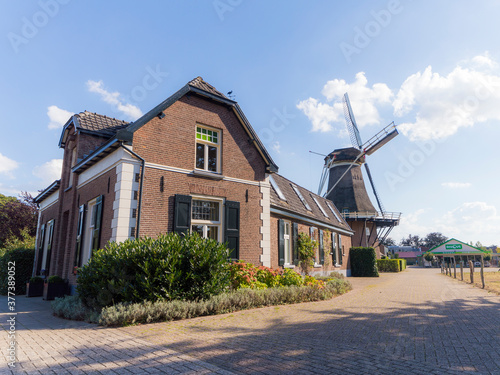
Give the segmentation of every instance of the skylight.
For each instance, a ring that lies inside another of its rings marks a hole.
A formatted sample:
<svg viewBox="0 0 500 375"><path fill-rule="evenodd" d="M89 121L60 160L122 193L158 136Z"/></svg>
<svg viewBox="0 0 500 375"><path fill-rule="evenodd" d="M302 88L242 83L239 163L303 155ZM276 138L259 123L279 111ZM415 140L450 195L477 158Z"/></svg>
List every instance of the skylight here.
<svg viewBox="0 0 500 375"><path fill-rule="evenodd" d="M272 176L269 177L270 183L271 185L277 194L280 199L284 201L286 201L286 199L284 195L279 187L276 183Z"/></svg>
<svg viewBox="0 0 500 375"><path fill-rule="evenodd" d="M321 211L325 217L329 218L328 214L326 212L320 204L318 200L317 201L316 197L311 194L311 196Z"/></svg>
<svg viewBox="0 0 500 375"><path fill-rule="evenodd" d="M291 184L292 187L304 205L308 211L312 211L311 207L309 205L304 198L296 185Z"/></svg>
<svg viewBox="0 0 500 375"><path fill-rule="evenodd" d="M331 211L334 215L336 219L340 222L341 222L340 218L339 217L333 208L330 204L329 202L326 202L327 205Z"/></svg>

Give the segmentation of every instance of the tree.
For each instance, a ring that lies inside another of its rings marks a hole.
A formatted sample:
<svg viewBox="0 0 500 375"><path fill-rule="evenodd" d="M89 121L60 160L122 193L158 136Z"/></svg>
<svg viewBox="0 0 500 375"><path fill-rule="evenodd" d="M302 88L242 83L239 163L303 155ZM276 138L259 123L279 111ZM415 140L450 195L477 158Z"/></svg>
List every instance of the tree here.
<svg viewBox="0 0 500 375"><path fill-rule="evenodd" d="M418 235L414 235L414 236L410 234L407 238L403 238L400 243L401 246L410 246L418 248L419 247L423 246L424 242L422 238L421 239Z"/></svg>
<svg viewBox="0 0 500 375"><path fill-rule="evenodd" d="M0 195L0 248L4 246L7 241L11 241L15 239L24 240L26 233L30 236L35 236L36 232L38 209L33 197L28 192L23 192L21 195L21 201L13 197L7 197L1 194Z"/></svg>
<svg viewBox="0 0 500 375"><path fill-rule="evenodd" d="M448 240L448 237L445 236L441 233L437 232L428 233L424 240L424 246L428 247L430 249Z"/></svg>
<svg viewBox="0 0 500 375"><path fill-rule="evenodd" d="M396 246L396 243L392 238L388 237L383 241L382 240L382 245L387 246L385 247L392 246Z"/></svg>

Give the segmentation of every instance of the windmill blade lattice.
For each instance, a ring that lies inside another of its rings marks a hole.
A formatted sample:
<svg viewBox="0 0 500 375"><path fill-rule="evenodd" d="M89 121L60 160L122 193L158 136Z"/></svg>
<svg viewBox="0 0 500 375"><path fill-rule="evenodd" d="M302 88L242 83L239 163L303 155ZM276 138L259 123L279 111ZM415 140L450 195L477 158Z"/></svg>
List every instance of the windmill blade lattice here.
<svg viewBox="0 0 500 375"><path fill-rule="evenodd" d="M364 166L365 166L366 171L369 178L370 183L372 187L373 192L377 201L378 206L382 215L384 214L385 210L381 200L375 187L375 185L369 168L367 163L365 162Z"/></svg>
<svg viewBox="0 0 500 375"><path fill-rule="evenodd" d="M362 143L360 135L351 107L349 98L347 93L345 93L343 98L343 102L344 114L347 126L351 141L352 145L357 148L361 149L363 143Z"/></svg>

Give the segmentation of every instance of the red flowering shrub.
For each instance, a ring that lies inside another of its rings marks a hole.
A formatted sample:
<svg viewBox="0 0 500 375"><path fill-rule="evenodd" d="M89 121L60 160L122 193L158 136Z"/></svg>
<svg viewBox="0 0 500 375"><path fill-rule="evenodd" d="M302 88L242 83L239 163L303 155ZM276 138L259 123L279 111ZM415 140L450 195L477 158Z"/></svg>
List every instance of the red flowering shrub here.
<svg viewBox="0 0 500 375"><path fill-rule="evenodd" d="M229 267L230 274L230 278L232 289L248 288L253 289L261 289L285 286L302 286L304 283L302 276L290 269L280 270L262 266L256 266L250 263L240 261L231 264ZM310 277L311 279L315 280L314 278Z"/></svg>

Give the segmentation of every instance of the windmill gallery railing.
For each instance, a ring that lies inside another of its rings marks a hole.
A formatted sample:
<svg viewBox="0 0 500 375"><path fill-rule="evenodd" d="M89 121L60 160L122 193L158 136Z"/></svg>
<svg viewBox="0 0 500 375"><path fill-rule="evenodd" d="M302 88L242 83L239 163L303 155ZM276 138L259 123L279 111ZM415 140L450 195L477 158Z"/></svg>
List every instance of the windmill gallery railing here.
<svg viewBox="0 0 500 375"><path fill-rule="evenodd" d="M363 219L377 219L382 220L399 221L401 216L401 212L382 212L384 213L378 212L342 212L343 219L356 219L354 220Z"/></svg>

